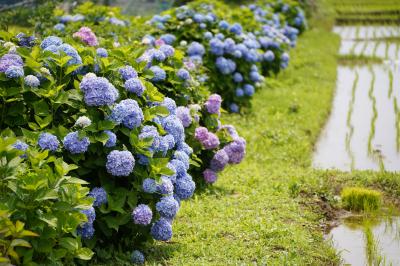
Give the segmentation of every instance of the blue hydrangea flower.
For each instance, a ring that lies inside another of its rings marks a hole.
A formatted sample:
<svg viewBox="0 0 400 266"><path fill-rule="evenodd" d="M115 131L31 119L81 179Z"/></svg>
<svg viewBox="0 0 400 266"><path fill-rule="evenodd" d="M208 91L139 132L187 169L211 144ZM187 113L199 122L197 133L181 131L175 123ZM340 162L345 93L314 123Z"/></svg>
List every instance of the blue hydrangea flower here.
<svg viewBox="0 0 400 266"><path fill-rule="evenodd" d="M56 136L53 135L49 133L41 133L38 140L38 145L39 145L41 149L46 149L51 151L55 151L57 150L59 145L59 141Z"/></svg>
<svg viewBox="0 0 400 266"><path fill-rule="evenodd" d="M170 164L174 167L176 175L178 178L182 177L186 175L186 169L185 165L182 161L175 159L174 159L170 161Z"/></svg>
<svg viewBox="0 0 400 266"><path fill-rule="evenodd" d="M161 67L157 66L154 66L150 67L150 72L151 70L154 76L151 79L151 81L155 82L159 82L165 80L166 78L166 72Z"/></svg>
<svg viewBox="0 0 400 266"><path fill-rule="evenodd" d="M84 239L90 239L94 236L95 230L93 226L93 223L84 223L84 224L79 226L77 229L77 234L81 236Z"/></svg>
<svg viewBox="0 0 400 266"><path fill-rule="evenodd" d="M118 124L122 123L126 128L132 129L140 126L142 122L144 119L143 113L141 109L136 101L132 99L126 99L121 101L112 109L112 113L109 117L110 120Z"/></svg>
<svg viewBox="0 0 400 266"><path fill-rule="evenodd" d="M134 250L131 255L131 261L133 264L140 265L144 264L145 260L145 258L142 252L138 251L139 250Z"/></svg>
<svg viewBox="0 0 400 266"><path fill-rule="evenodd" d="M190 126L192 122L192 118L190 114L190 109L186 107L181 106L176 109L176 115L180 120L181 121L183 126L185 127L189 127Z"/></svg>
<svg viewBox="0 0 400 266"><path fill-rule="evenodd" d="M224 20L221 20L218 25L219 27L220 28L224 30L227 30L229 27L230 26L228 22Z"/></svg>
<svg viewBox="0 0 400 266"><path fill-rule="evenodd" d="M226 38L228 39L225 39L223 43L224 45L224 49L225 53L233 54L235 50L236 46L236 45L235 41L231 38Z"/></svg>
<svg viewBox="0 0 400 266"><path fill-rule="evenodd" d="M111 152L110 152L107 157L107 162L106 164L107 172L114 176L129 176L133 171L135 164L135 160L131 152L127 151L121 151L115 150Z"/></svg>
<svg viewBox="0 0 400 266"><path fill-rule="evenodd" d="M139 139L145 139L149 138L152 140L151 145L149 149L152 152L158 151L158 150L160 146L160 136L156 127L152 126L144 126L140 134L139 135Z"/></svg>
<svg viewBox="0 0 400 266"><path fill-rule="evenodd" d="M281 58L282 62L287 62L285 63L289 62L290 57L288 53L287 54L286 52L282 54Z"/></svg>
<svg viewBox="0 0 400 266"><path fill-rule="evenodd" d="M124 67L122 67L119 69L119 73L120 73L122 78L125 80L127 80L133 78L137 78L138 76L138 75L135 69L132 67L128 65Z"/></svg>
<svg viewBox="0 0 400 266"><path fill-rule="evenodd" d="M161 218L151 226L151 233L152 237L156 240L163 241L167 241L171 239L173 234L172 229L172 227L170 223L167 219L163 218Z"/></svg>
<svg viewBox="0 0 400 266"><path fill-rule="evenodd" d="M244 92L242 88L237 88L235 92L236 96L238 97L242 97L244 94Z"/></svg>
<svg viewBox="0 0 400 266"><path fill-rule="evenodd" d="M89 73L84 76L80 84L80 88L84 94L84 99L85 103L89 106L99 106L110 105L114 103L119 96L119 94L115 87L104 77L97 77L94 73Z"/></svg>
<svg viewBox="0 0 400 266"><path fill-rule="evenodd" d="M92 207L91 207L88 209L81 210L81 214L82 212L87 218L88 223L93 223L95 221L96 217L95 209Z"/></svg>
<svg viewBox="0 0 400 266"><path fill-rule="evenodd" d="M275 58L275 56L273 52L274 51L269 50L267 51L263 54L263 56L264 60L268 62L272 62Z"/></svg>
<svg viewBox="0 0 400 266"><path fill-rule="evenodd" d="M190 198L193 194L196 186L190 175L186 174L184 177L180 178L178 178L175 184L175 194L182 200Z"/></svg>
<svg viewBox="0 0 400 266"><path fill-rule="evenodd" d="M174 100L168 97L165 97L161 105L162 106L166 107L170 113L172 115L176 114L176 108L177 108L176 104Z"/></svg>
<svg viewBox="0 0 400 266"><path fill-rule="evenodd" d="M223 42L217 38L212 38L209 43L210 45L210 52L215 55L220 56L222 56L224 53L224 42Z"/></svg>
<svg viewBox="0 0 400 266"><path fill-rule="evenodd" d="M164 34L160 36L160 40L161 38L166 44L171 45L176 41L176 37L172 34Z"/></svg>
<svg viewBox="0 0 400 266"><path fill-rule="evenodd" d="M201 23L204 22L205 18L204 15L200 14L201 13L197 13L193 16L193 20L197 23Z"/></svg>
<svg viewBox="0 0 400 266"><path fill-rule="evenodd" d="M205 32L204 34L204 38L208 40L210 40L213 36L214 35L210 32Z"/></svg>
<svg viewBox="0 0 400 266"><path fill-rule="evenodd" d="M244 87L244 91L247 96L251 96L253 95L255 91L254 86L253 86L249 84L245 84Z"/></svg>
<svg viewBox="0 0 400 266"><path fill-rule="evenodd" d="M63 140L64 148L73 154L77 154L86 152L89 146L90 142L88 137L84 137L81 139L79 138L79 134L76 130L75 132L71 132L65 136Z"/></svg>
<svg viewBox="0 0 400 266"><path fill-rule="evenodd" d="M162 176L167 178L173 183L177 182L176 181L177 176L176 172L176 168L174 166L170 161L167 165L167 169L168 168L174 172L172 175L168 176Z"/></svg>
<svg viewBox="0 0 400 266"><path fill-rule="evenodd" d="M174 187L171 180L167 177L163 176L161 178L161 182L157 187L157 191L161 194L168 195L173 193Z"/></svg>
<svg viewBox="0 0 400 266"><path fill-rule="evenodd" d="M90 197L94 198L93 206L96 207L98 207L102 205L103 204L107 203L107 194L104 188L100 187L95 187L89 192L88 197Z"/></svg>
<svg viewBox="0 0 400 266"><path fill-rule="evenodd" d="M10 53L3 55L0 59L0 72L4 72L11 66L23 67L24 64L22 59L19 55Z"/></svg>
<svg viewBox="0 0 400 266"><path fill-rule="evenodd" d="M242 34L242 30L243 30L241 25L238 23L234 23L230 28L230 32L234 33L234 34L238 35Z"/></svg>
<svg viewBox="0 0 400 266"><path fill-rule="evenodd" d="M57 50L62 52L71 57L72 58L68 61L67 65L73 65L82 64L82 60L75 48L68 44L61 44L61 45L57 47Z"/></svg>
<svg viewBox="0 0 400 266"><path fill-rule="evenodd" d="M25 151L27 150L29 146L26 143L19 140L17 140L13 145L14 148L18 150Z"/></svg>
<svg viewBox="0 0 400 266"><path fill-rule="evenodd" d="M229 157L225 150L223 148L215 153L211 161L210 162L210 169L216 172L222 171L228 163L229 161Z"/></svg>
<svg viewBox="0 0 400 266"><path fill-rule="evenodd" d="M161 62L165 61L166 57L166 56L163 51L155 49L151 49L151 57L156 60L156 61Z"/></svg>
<svg viewBox="0 0 400 266"><path fill-rule="evenodd" d="M126 89L130 92L134 93L140 97L141 97L143 93L145 90L145 88L140 79L136 78L131 78L126 81L124 85Z"/></svg>
<svg viewBox="0 0 400 266"><path fill-rule="evenodd" d="M175 51L175 50L171 45L163 44L165 45L161 45L159 48L160 51L163 52L166 57L170 57L174 55Z"/></svg>
<svg viewBox="0 0 400 266"><path fill-rule="evenodd" d="M188 46L187 53L189 56L193 56L197 55L202 56L205 54L205 49L203 45L197 42L193 42Z"/></svg>
<svg viewBox="0 0 400 266"><path fill-rule="evenodd" d="M181 151L175 151L173 158L174 159L176 159L184 163L185 169L188 170L189 168L189 157L185 152Z"/></svg>
<svg viewBox="0 0 400 266"><path fill-rule="evenodd" d="M260 74L256 71L251 71L249 75L250 80L254 82L258 82L262 80L260 79L262 79Z"/></svg>
<svg viewBox="0 0 400 266"><path fill-rule="evenodd" d="M225 34L219 33L215 35L215 37L221 40L224 40L225 36L223 35Z"/></svg>
<svg viewBox="0 0 400 266"><path fill-rule="evenodd" d="M174 137L170 134L168 134L160 138L160 145L159 150L163 152L164 156L165 155L167 151L173 149L175 145L175 141Z"/></svg>
<svg viewBox="0 0 400 266"><path fill-rule="evenodd" d="M47 36L42 42L40 46L43 50L44 49L52 45L56 46L60 46L63 42L62 41L59 37L53 36Z"/></svg>
<svg viewBox="0 0 400 266"><path fill-rule="evenodd" d="M190 79L190 73L185 69L182 68L178 70L177 74L178 78L182 80L186 80Z"/></svg>
<svg viewBox="0 0 400 266"><path fill-rule="evenodd" d="M162 120L162 125L166 132L170 134L174 137L175 143L179 143L184 141L185 137L184 128L181 121L175 116L173 115L171 115Z"/></svg>
<svg viewBox="0 0 400 266"><path fill-rule="evenodd" d="M102 57L100 58L104 58L108 57L108 53L106 49L104 48L97 48L96 51L97 56Z"/></svg>
<svg viewBox="0 0 400 266"><path fill-rule="evenodd" d="M241 73L237 72L235 74L234 72L233 78L234 82L239 83L243 81L243 77Z"/></svg>
<svg viewBox="0 0 400 266"><path fill-rule="evenodd" d="M227 59L223 57L218 57L216 60L216 65L218 69L222 74L227 75L233 73L236 69L236 63L230 59Z"/></svg>
<svg viewBox="0 0 400 266"><path fill-rule="evenodd" d="M5 72L6 77L9 78L16 78L23 77L24 75L24 71L22 67L16 66L9 66Z"/></svg>
<svg viewBox="0 0 400 266"><path fill-rule="evenodd" d="M106 133L108 135L108 139L106 143L105 142L104 146L110 148L115 146L116 144L117 138L116 134L112 132L109 130L105 130L104 133Z"/></svg>
<svg viewBox="0 0 400 266"><path fill-rule="evenodd" d="M25 86L26 84L27 86L35 88L39 86L40 85L40 81L39 80L36 76L32 75L27 75L24 79Z"/></svg>
<svg viewBox="0 0 400 266"><path fill-rule="evenodd" d="M65 25L63 23L59 23L57 24L53 27L55 30L63 32L65 29Z"/></svg>
<svg viewBox="0 0 400 266"><path fill-rule="evenodd" d="M151 194L156 192L157 190L157 185L155 180L150 178L147 178L143 180L142 188L145 193L149 193Z"/></svg>
<svg viewBox="0 0 400 266"><path fill-rule="evenodd" d="M193 150L187 143L183 142L184 143L180 143L178 146L178 151L182 151L186 153L189 157L193 152Z"/></svg>
<svg viewBox="0 0 400 266"><path fill-rule="evenodd" d="M175 217L179 209L179 205L172 195L170 196L166 196L162 198L161 199L160 201L156 203L156 209L160 214L163 218L172 219Z"/></svg>
<svg viewBox="0 0 400 266"><path fill-rule="evenodd" d="M146 225L150 224L153 216L153 214L149 206L148 206L144 204L139 204L132 212L132 218L134 223L137 224L142 225Z"/></svg>
<svg viewBox="0 0 400 266"><path fill-rule="evenodd" d="M239 111L239 106L235 103L231 103L229 107L231 112L236 113L240 112Z"/></svg>

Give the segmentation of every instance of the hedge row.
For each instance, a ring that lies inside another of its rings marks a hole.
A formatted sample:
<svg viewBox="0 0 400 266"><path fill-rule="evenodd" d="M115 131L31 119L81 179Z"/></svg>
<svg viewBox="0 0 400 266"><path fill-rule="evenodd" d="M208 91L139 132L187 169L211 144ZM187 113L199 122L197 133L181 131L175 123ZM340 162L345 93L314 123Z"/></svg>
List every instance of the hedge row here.
<svg viewBox="0 0 400 266"><path fill-rule="evenodd" d="M144 263L144 254L154 240L167 241L173 237L172 224L183 200L190 199L195 191L215 182L219 173L227 166L240 163L245 155L246 142L231 125L224 125L219 118L226 109L236 112L250 107L250 99L265 77L286 68L289 60L288 49L296 44L297 35L305 29L305 21L300 8L294 3L284 4L278 1L240 7L232 10L222 4L199 2L167 11L150 19L122 16L118 9L86 3L76 8L73 14L65 14L56 8L50 25L36 35L1 33L0 60L1 114L0 217L0 263L41 265L82 263L88 261L104 262L117 256L138 264ZM241 20L239 14L247 14Z"/></svg>

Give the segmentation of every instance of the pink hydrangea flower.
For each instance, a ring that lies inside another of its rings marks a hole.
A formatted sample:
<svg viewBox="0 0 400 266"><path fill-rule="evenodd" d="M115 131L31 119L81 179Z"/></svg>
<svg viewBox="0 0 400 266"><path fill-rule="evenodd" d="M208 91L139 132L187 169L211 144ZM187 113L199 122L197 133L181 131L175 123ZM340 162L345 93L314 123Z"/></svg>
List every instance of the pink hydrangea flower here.
<svg viewBox="0 0 400 266"><path fill-rule="evenodd" d="M96 46L99 44L96 36L89 27L81 27L79 31L74 33L73 36L74 38L78 38L85 43L90 46Z"/></svg>

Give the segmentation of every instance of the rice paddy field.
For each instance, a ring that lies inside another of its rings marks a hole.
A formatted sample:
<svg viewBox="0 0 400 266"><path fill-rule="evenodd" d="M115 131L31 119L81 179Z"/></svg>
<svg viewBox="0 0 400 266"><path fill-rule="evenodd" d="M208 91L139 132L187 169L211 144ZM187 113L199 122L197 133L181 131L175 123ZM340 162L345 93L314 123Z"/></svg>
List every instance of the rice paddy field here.
<svg viewBox="0 0 400 266"><path fill-rule="evenodd" d="M224 2L199 0L182 7L169 7L164 13L147 17L129 16L115 8L85 3L73 11L63 11L54 4L51 19L37 18L43 24L19 25L11 22L0 36L1 141L0 146L0 265L356 265L399 265L400 231L400 0L344 0ZM16 33L33 34L32 44L24 46ZM11 74L10 66L22 69L22 77Z"/></svg>

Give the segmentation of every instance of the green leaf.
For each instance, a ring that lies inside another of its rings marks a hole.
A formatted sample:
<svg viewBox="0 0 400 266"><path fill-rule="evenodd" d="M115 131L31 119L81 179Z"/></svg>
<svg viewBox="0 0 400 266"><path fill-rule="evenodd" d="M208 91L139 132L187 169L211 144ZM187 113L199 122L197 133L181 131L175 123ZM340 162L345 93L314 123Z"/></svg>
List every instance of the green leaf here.
<svg viewBox="0 0 400 266"><path fill-rule="evenodd" d="M75 256L80 259L85 260L90 260L94 254L94 252L88 248L80 248L77 252Z"/></svg>
<svg viewBox="0 0 400 266"><path fill-rule="evenodd" d="M49 115L49 107L45 100L43 99L40 100L33 103L33 107L36 115L39 116L45 116Z"/></svg>
<svg viewBox="0 0 400 266"><path fill-rule="evenodd" d="M64 248L71 252L75 252L74 251L79 249L79 245L78 241L74 238L68 237L64 237L66 238L61 238L59 242L59 245Z"/></svg>
<svg viewBox="0 0 400 266"><path fill-rule="evenodd" d="M30 248L31 246L31 245L28 241L21 239L13 239L10 245L12 247L26 247Z"/></svg>

